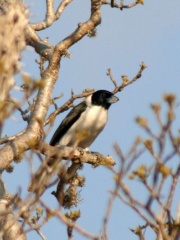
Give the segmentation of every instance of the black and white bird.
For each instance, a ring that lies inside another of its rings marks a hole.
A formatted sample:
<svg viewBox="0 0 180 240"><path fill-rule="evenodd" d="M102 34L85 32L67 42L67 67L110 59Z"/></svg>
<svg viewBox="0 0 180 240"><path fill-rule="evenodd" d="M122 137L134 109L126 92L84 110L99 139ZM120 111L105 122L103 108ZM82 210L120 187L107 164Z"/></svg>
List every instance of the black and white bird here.
<svg viewBox="0 0 180 240"><path fill-rule="evenodd" d="M49 144L53 146L58 145L62 145L74 147L79 147L83 148L87 150L106 125L108 118L108 110L111 105L119 100L116 96L110 92L105 90L98 90L89 96L82 102L73 108L61 123L55 132Z"/></svg>

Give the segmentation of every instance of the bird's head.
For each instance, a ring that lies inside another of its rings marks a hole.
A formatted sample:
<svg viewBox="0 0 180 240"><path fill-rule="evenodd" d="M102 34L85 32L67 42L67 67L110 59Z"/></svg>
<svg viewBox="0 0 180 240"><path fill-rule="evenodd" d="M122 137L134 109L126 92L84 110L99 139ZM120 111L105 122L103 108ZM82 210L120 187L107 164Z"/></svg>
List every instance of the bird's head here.
<svg viewBox="0 0 180 240"><path fill-rule="evenodd" d="M108 109L111 105L111 104L116 102L120 99L117 97L112 93L106 90L99 90L95 92L94 92L91 97L91 101L92 105L95 105L105 107L103 108Z"/></svg>

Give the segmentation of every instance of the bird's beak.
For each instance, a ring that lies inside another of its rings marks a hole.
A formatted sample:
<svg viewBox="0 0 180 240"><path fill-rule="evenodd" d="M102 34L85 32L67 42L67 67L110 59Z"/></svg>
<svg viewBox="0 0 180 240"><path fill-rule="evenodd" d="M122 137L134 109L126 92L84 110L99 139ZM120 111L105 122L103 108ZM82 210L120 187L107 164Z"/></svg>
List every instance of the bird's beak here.
<svg viewBox="0 0 180 240"><path fill-rule="evenodd" d="M113 103L117 103L115 102L119 101L119 98L113 95L109 98L108 98L107 102L111 104Z"/></svg>

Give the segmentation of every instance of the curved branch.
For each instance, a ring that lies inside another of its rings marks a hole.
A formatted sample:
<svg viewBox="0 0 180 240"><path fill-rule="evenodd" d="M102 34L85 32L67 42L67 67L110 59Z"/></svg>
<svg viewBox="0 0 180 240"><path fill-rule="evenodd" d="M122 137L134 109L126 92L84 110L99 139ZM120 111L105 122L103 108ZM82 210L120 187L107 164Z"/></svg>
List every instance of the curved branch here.
<svg viewBox="0 0 180 240"><path fill-rule="evenodd" d="M73 0L63 0L60 4L56 11L55 16L55 20L58 20L63 12L66 6L70 4Z"/></svg>
<svg viewBox="0 0 180 240"><path fill-rule="evenodd" d="M101 15L100 11L101 5L101 1L97 0L91 0L91 15L88 21L85 22L78 25L78 28L71 34L63 40L56 45L54 51L52 58L52 60L50 63L50 67L54 67L53 66L58 64L62 56L66 53L67 49L80 40L86 35L93 31L96 27L98 25L101 23Z"/></svg>
<svg viewBox="0 0 180 240"><path fill-rule="evenodd" d="M41 133L43 125L47 112L48 108L50 104L51 97L51 93L58 75L58 68L56 68L53 72L49 71L45 71L43 75L42 86L39 91L34 110L31 117L29 124L25 132L17 138L11 142L10 142L3 147L0 151L0 170L7 168L7 166L14 160L12 159L22 158L24 151L28 150L30 148L34 148L40 139L41 137Z"/></svg>
<svg viewBox="0 0 180 240"><path fill-rule="evenodd" d="M70 160L77 164L78 163L88 163L94 166L103 165L108 167L112 167L116 164L114 160L111 156L106 156L99 153L92 152L88 152L83 149L77 148L79 149L75 149L71 147L63 146L58 146L54 147L47 144L43 142L42 141L38 147L38 151L46 155L46 158L41 165L33 177L30 185L29 188L30 191L40 195L44 192L47 186L49 186L51 180L54 175L55 172L57 172L57 167L60 161L64 159L66 160Z"/></svg>
<svg viewBox="0 0 180 240"><path fill-rule="evenodd" d="M143 71L148 67L142 62L140 66L140 68L138 72L135 77L131 78L133 79L131 80L130 81L126 75L122 75L122 81L123 81L121 85L119 87L116 81L113 77L111 71L111 69L108 69L107 75L111 76L110 77L110 79L113 83L115 87L115 90L114 88L113 93L116 93L121 91L127 86L133 83L139 79L140 78L141 78Z"/></svg>
<svg viewBox="0 0 180 240"><path fill-rule="evenodd" d="M59 64L59 62L61 58L66 52L68 48L77 42L90 32L91 32L95 29L97 25L101 23L101 16L100 11L101 5L101 1L97 0L91 0L91 15L89 20L81 24L79 24L77 29L71 34L63 40L58 43L55 47L55 48L50 44L40 39L40 38L35 31L36 30L40 30L46 27L51 22L47 23L43 22L36 26L32 24L26 29L26 38L27 44L35 48L36 52L48 60L50 60L53 65L53 66ZM56 21L60 16L64 9L69 3L70 5L71 0L64 0L60 5L57 10L55 14Z"/></svg>
<svg viewBox="0 0 180 240"><path fill-rule="evenodd" d="M59 19L65 8L67 6L73 1L71 0L63 0L59 5L55 13L54 12L53 1L51 0L46 0L46 16L44 20L42 22L31 24L32 29L36 30L34 31L39 31L47 28L51 26L55 21Z"/></svg>
<svg viewBox="0 0 180 240"><path fill-rule="evenodd" d="M13 213L8 211L8 214L7 211L7 206L9 202L8 201L3 199L4 200L0 200L0 237L3 237L4 240L10 240L14 239L19 240L25 240L27 239L25 234L22 229L20 225L16 219ZM9 210L9 207L8 208Z"/></svg>
<svg viewBox="0 0 180 240"><path fill-rule="evenodd" d="M42 40L31 26L29 25L26 29L26 33L25 38L26 36L26 41L27 45L32 46L38 54L48 60L52 57L53 49L54 51L54 46L47 42Z"/></svg>
<svg viewBox="0 0 180 240"><path fill-rule="evenodd" d="M57 155L60 159L71 160L75 162L83 163L87 163L95 166L102 165L109 167L113 166L116 164L114 160L111 156L107 155L104 155L97 152L93 152L85 151L84 149L80 148L75 149L71 147L63 146L59 146L57 145L56 147L50 146L50 145L43 142L41 142L40 146L40 150L41 152L49 157L51 156L48 161L48 164L53 164L54 160L53 156L57 157Z"/></svg>
<svg viewBox="0 0 180 240"><path fill-rule="evenodd" d="M13 239L20 240L25 240L27 239L25 234L22 229L15 217L13 213L11 212L7 212L7 206L9 202L6 200L0 200L0 237L4 236L3 237L4 240L15 240Z"/></svg>
<svg viewBox="0 0 180 240"><path fill-rule="evenodd" d="M9 240L13 239L22 240L26 240L26 236L21 226L18 222L18 221L14 215L12 210L9 206L9 201L5 199L6 197L6 192L3 181L2 182L1 175L0 176L0 239L2 236L4 240Z"/></svg>
<svg viewBox="0 0 180 240"><path fill-rule="evenodd" d="M37 31L43 30L44 29L50 26L54 21L54 11L53 0L46 0L46 15L45 20L39 23L37 23L31 24L32 29L36 30Z"/></svg>
<svg viewBox="0 0 180 240"><path fill-rule="evenodd" d="M114 1L116 0L111 0L109 3L108 0L102 0L102 4L107 5L109 5L113 8L119 8L120 10L132 8L139 4L143 5L144 4L144 0L136 0L135 2L128 4L125 5L123 0L121 0L120 4L118 4Z"/></svg>

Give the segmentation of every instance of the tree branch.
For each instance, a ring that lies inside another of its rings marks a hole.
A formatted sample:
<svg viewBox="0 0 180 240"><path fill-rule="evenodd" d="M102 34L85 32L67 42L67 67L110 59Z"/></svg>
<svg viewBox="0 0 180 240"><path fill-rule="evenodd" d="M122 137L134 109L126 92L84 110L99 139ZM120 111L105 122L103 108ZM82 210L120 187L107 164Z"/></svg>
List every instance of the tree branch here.
<svg viewBox="0 0 180 240"><path fill-rule="evenodd" d="M93 31L101 22L101 14L100 10L101 6L101 1L97 0L91 0L91 15L88 21L84 22L85 23L78 24L78 28L71 34L63 40L57 44L54 50L53 56L52 57L52 61L50 62L50 66L54 67L53 66L58 64L62 56L66 53L67 49L80 40L86 35Z"/></svg>
<svg viewBox="0 0 180 240"><path fill-rule="evenodd" d="M125 5L123 0L120 1L120 4L118 4L114 1L116 0L111 0L111 2L109 2L106 0L102 0L102 4L107 5L109 5L113 8L119 8L120 10L132 8L139 4L143 5L144 4L144 0L136 0L135 2L128 4Z"/></svg>
<svg viewBox="0 0 180 240"><path fill-rule="evenodd" d="M48 60L50 60L52 56L54 48L55 47L48 42L41 39L40 38L33 28L29 25L26 29L26 41L27 45L32 46L38 54Z"/></svg>
<svg viewBox="0 0 180 240"><path fill-rule="evenodd" d="M132 80L129 80L127 76L126 75L122 75L122 81L123 81L121 85L119 87L116 81L112 75L111 69L108 69L107 71L107 75L109 76L115 87L115 90L114 88L113 93L116 93L121 91L127 86L133 83L139 79L140 78L141 78L143 72L147 67L142 61L142 65L141 63L140 68L138 72L135 77L134 76Z"/></svg>
<svg viewBox="0 0 180 240"><path fill-rule="evenodd" d="M14 216L12 209L8 208L9 202L10 201L6 200L6 192L3 181L2 180L0 175L0 237L3 237L3 240L11 240L15 239L20 240L26 240L26 236L22 229L21 225L19 224L17 219Z"/></svg>
<svg viewBox="0 0 180 240"><path fill-rule="evenodd" d="M39 195L41 195L49 184L52 177L57 170L57 167L60 161L64 159L73 161L75 163L88 163L94 166L96 166L103 165L108 167L116 165L114 159L110 156L106 156L99 153L89 152L88 152L83 149L77 148L79 149L75 149L71 147L63 146L58 146L54 147L47 144L43 142L42 141L38 147L38 151L46 155L46 160L44 160L40 167L34 175L29 188L31 192L35 192Z"/></svg>
<svg viewBox="0 0 180 240"><path fill-rule="evenodd" d="M55 13L54 12L53 0L46 0L46 16L43 22L35 23L31 24L32 29L36 30L34 31L39 31L47 28L51 26L55 21L59 19L61 15L64 11L66 7L67 6L73 1L71 0L65 0L61 1L61 2L58 7Z"/></svg>

